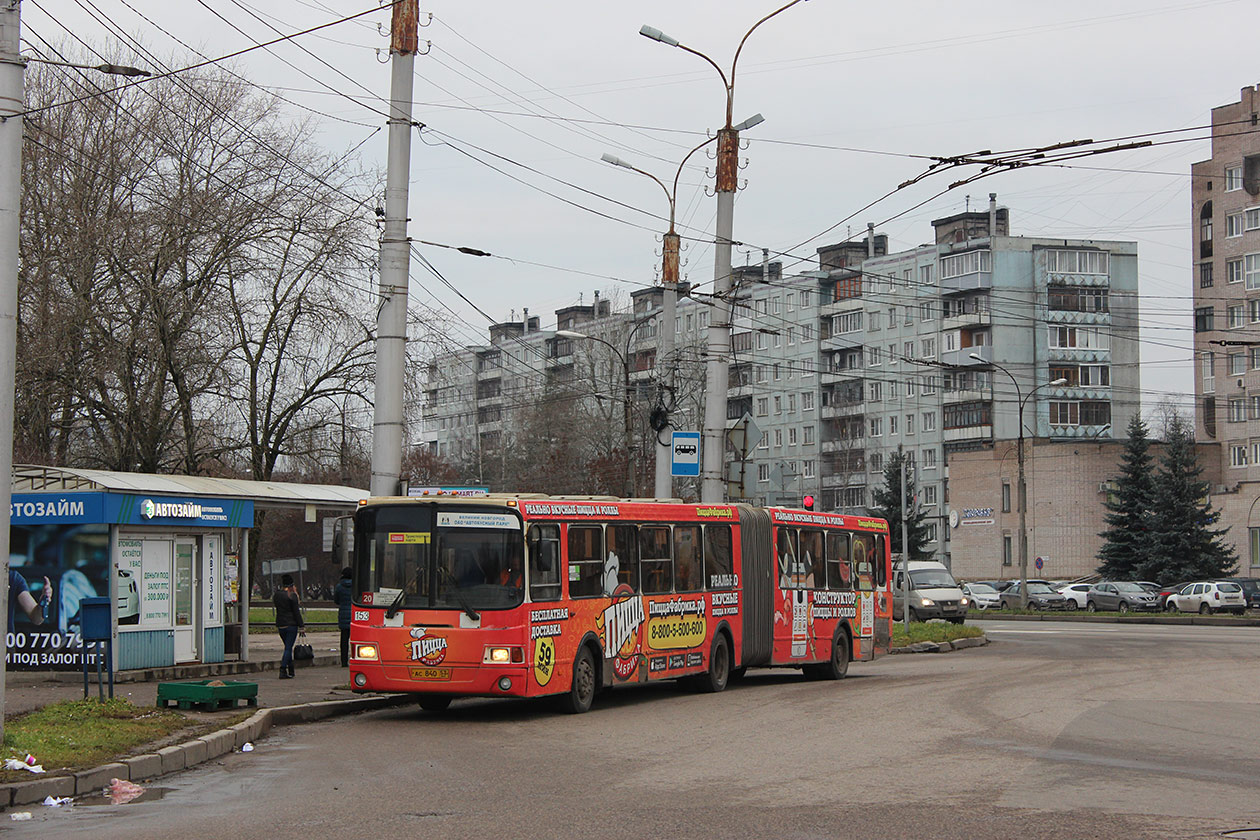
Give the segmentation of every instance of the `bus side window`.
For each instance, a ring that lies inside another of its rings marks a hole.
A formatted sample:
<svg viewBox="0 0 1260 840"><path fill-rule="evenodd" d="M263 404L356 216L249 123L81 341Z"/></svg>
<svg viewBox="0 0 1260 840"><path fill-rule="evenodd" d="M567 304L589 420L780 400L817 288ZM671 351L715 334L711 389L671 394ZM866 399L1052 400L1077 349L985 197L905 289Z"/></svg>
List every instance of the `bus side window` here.
<svg viewBox="0 0 1260 840"><path fill-rule="evenodd" d="M783 589L805 588L809 570L803 566L799 550L799 536L796 528L780 527L777 530L777 548L779 575L779 586Z"/></svg>
<svg viewBox="0 0 1260 840"><path fill-rule="evenodd" d="M675 592L693 592L703 589L701 548L701 526L684 525L674 527Z"/></svg>
<svg viewBox="0 0 1260 840"><path fill-rule="evenodd" d="M531 524L528 536L529 560L529 584L531 600L537 601L558 600L561 594L560 577L560 539L559 526L555 524Z"/></svg>
<svg viewBox="0 0 1260 840"><path fill-rule="evenodd" d="M822 531L818 530L802 529L800 535L801 567L809 569L807 581L803 584L809 588L821 589L826 587L824 559L824 536Z"/></svg>
<svg viewBox="0 0 1260 840"><path fill-rule="evenodd" d="M873 547L871 560L874 570L874 579L876 588L884 588L887 583L887 562L885 547L885 542L887 538L883 535L876 535L872 537Z"/></svg>
<svg viewBox="0 0 1260 840"><path fill-rule="evenodd" d="M736 584L733 567L731 527L727 525L706 525L704 529L705 547L704 555L705 571L705 582L708 589L727 589L734 588Z"/></svg>
<svg viewBox="0 0 1260 840"><path fill-rule="evenodd" d="M670 592L673 578L670 531L669 526L640 526L639 531L641 578L642 590L644 594L657 594Z"/></svg>
<svg viewBox="0 0 1260 840"><path fill-rule="evenodd" d="M609 556L606 564L605 575L613 573L613 579L605 581L605 589L609 594L620 585L627 585L635 592L639 592L639 582L638 577L639 567L638 536L634 525L609 525L607 531ZM612 571L615 564L615 573Z"/></svg>
<svg viewBox="0 0 1260 840"><path fill-rule="evenodd" d="M569 525L568 530L568 564L569 595L574 598L599 596L604 594L604 569L606 556L603 550L603 528L597 525L593 526Z"/></svg>
<svg viewBox="0 0 1260 840"><path fill-rule="evenodd" d="M857 590L873 590L874 579L871 558L873 550L872 541L872 535L864 534L854 534L852 541L852 564L857 583Z"/></svg>
<svg viewBox="0 0 1260 840"><path fill-rule="evenodd" d="M852 590L849 541L849 534L844 532L827 532L827 588L835 590Z"/></svg>

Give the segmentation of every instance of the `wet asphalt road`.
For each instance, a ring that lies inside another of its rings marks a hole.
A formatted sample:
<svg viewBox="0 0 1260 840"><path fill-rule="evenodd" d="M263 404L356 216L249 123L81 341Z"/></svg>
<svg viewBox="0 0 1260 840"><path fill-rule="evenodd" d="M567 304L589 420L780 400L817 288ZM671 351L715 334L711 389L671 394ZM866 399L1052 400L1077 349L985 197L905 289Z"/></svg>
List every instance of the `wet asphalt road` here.
<svg viewBox="0 0 1260 840"><path fill-rule="evenodd" d="M1260 823L1260 628L1122 626L1106 624L983 622L993 645L947 654L888 657L854 665L843 683L812 682L790 671L756 671L721 695L698 695L671 684L607 692L584 716L557 715L546 701L461 700L440 716L407 707L276 731L250 754L238 754L159 781L161 798L122 806L31 807L34 820L0 827L13 838L229 838L416 837L439 838L622 838L704 836L731 838L1129 838L1210 837Z"/></svg>

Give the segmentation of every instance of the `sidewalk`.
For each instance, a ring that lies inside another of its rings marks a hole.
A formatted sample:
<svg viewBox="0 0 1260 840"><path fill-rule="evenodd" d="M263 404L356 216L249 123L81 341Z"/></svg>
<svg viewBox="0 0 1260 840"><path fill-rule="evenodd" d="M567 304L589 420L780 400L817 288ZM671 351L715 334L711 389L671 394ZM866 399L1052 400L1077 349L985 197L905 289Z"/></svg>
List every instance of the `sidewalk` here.
<svg viewBox="0 0 1260 840"><path fill-rule="evenodd" d="M259 708L267 708L354 697L349 690L349 671L339 667L339 632L309 632L305 641L313 646L315 660L296 664L296 678L289 680L279 680L279 662L283 652L282 641L274 629L265 627L250 635L250 662L230 661L219 666L195 664L143 671L123 672L116 676L115 696L143 706L155 704L158 683L219 678L228 681L257 682ZM5 716L13 717L56 702L83 698L82 672L8 671L5 684ZM210 713L187 712L191 717L208 720L229 716L234 712L223 711ZM94 672L89 673L89 697L99 697ZM108 697L108 682L106 677L104 691Z"/></svg>

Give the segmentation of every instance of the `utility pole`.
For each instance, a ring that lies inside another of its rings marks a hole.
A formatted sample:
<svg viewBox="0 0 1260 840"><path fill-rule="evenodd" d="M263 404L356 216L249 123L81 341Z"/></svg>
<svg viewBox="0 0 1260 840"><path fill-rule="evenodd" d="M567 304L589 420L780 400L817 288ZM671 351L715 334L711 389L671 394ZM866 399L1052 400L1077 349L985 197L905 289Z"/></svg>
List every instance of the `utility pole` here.
<svg viewBox="0 0 1260 840"><path fill-rule="evenodd" d="M662 366L668 385L666 389L672 401L677 363L675 356L676 336L676 310L679 268L680 236L674 231L672 222L674 203L671 195L671 229L663 238L662 284L663 288L662 322L659 337L657 365ZM654 431L656 446L654 496L658 498L668 498L673 496L672 479L672 442L673 426L668 421L661 429Z"/></svg>
<svg viewBox="0 0 1260 840"><path fill-rule="evenodd" d="M906 460L901 445L897 448L900 461L900 471L901 499L900 503L901 513L902 570L903 610L903 623L908 632L910 620L910 610L909 595L910 591L907 513L906 496L907 487Z"/></svg>
<svg viewBox="0 0 1260 840"><path fill-rule="evenodd" d="M17 294L19 262L19 238L23 121L20 113L24 107L24 63L19 54L20 0L3 0L0 4L0 555L6 583L0 591L0 614L7 615L9 591L7 585L10 557L10 540L16 351ZM7 664L7 634L0 634L0 739L3 735L4 703Z"/></svg>
<svg viewBox="0 0 1260 840"><path fill-rule="evenodd" d="M391 26L391 81L385 214L380 250L379 306L377 326L376 370L370 492L374 496L398 494L401 469L403 420L403 377L407 324L409 270L408 199L414 69L414 57L418 50L418 0L398 0L393 8Z"/></svg>

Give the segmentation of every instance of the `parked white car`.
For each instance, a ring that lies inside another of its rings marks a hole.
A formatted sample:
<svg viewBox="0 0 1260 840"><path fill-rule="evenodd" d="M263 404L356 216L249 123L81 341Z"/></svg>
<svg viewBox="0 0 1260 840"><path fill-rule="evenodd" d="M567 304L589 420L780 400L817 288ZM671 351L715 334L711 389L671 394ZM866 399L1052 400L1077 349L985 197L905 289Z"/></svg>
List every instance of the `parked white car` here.
<svg viewBox="0 0 1260 840"><path fill-rule="evenodd" d="M1068 610L1085 609L1087 604L1087 595L1092 585L1088 583L1077 583L1059 587L1058 591L1068 599Z"/></svg>
<svg viewBox="0 0 1260 840"><path fill-rule="evenodd" d="M1203 581L1186 584L1179 592L1169 595L1165 608L1171 611L1190 612L1198 612L1202 614L1210 614L1219 610L1243 614L1246 608L1246 602L1242 587L1235 583L1225 581L1219 582Z"/></svg>
<svg viewBox="0 0 1260 840"><path fill-rule="evenodd" d="M964 594L970 599L972 607L981 610L1000 607L1000 593L993 587L985 583L976 582L963 584L961 588Z"/></svg>

